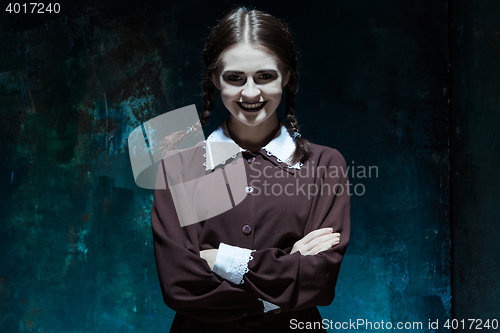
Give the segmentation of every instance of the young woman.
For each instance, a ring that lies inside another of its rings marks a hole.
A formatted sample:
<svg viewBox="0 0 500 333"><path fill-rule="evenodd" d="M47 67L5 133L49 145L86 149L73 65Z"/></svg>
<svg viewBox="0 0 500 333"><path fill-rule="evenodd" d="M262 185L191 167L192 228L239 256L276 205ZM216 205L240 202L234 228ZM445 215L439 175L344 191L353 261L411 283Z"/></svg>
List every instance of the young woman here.
<svg viewBox="0 0 500 333"><path fill-rule="evenodd" d="M199 119L203 125L212 112L215 90L220 90L222 100L229 113L229 118L207 138L205 146L198 146L189 153L189 164L186 168L217 172L224 168L225 162L207 165L211 142L233 142L241 148L238 156L243 161L247 182L245 187L238 188L227 183L228 192L246 191L244 200L223 213L198 223L182 227L169 188L155 190L152 212L152 223L158 272L165 303L177 312L170 332L285 332L309 321L317 331L325 332L317 306L332 303L341 262L349 240L350 226L349 182L342 172L347 165L338 150L310 143L301 137L294 110L298 79L296 53L290 32L281 21L264 12L239 7L224 17L212 31L207 41L203 56L206 67L203 85L204 112ZM278 118L276 112L284 90L286 99L285 122ZM208 192L200 195L214 195Z"/></svg>

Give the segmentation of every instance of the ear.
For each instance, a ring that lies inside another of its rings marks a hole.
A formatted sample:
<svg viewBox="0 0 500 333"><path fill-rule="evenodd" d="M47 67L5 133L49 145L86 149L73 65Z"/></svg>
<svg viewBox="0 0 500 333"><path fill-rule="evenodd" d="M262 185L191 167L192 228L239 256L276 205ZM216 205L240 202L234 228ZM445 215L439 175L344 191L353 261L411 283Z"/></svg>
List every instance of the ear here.
<svg viewBox="0 0 500 333"><path fill-rule="evenodd" d="M290 71L287 71L285 77L284 75L284 79L282 85L283 89L286 86L290 78Z"/></svg>
<svg viewBox="0 0 500 333"><path fill-rule="evenodd" d="M220 86L217 78L215 73L212 73L212 81L216 88L220 90Z"/></svg>

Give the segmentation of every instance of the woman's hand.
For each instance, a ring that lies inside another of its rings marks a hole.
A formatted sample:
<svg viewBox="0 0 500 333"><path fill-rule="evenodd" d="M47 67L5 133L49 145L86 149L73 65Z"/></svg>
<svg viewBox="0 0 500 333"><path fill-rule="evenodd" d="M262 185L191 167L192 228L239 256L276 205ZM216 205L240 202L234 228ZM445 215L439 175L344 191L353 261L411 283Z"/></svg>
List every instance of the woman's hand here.
<svg viewBox="0 0 500 333"><path fill-rule="evenodd" d="M213 268L217 255L218 250L216 249L209 249L207 250L201 250L200 253L200 257L206 260L211 270Z"/></svg>
<svg viewBox="0 0 500 333"><path fill-rule="evenodd" d="M295 243L292 249L290 254L299 251L303 255L314 255L322 251L327 250L336 245L340 243L340 233L333 233L333 228L321 228L313 231L309 233L304 237Z"/></svg>
<svg viewBox="0 0 500 333"><path fill-rule="evenodd" d="M294 244L290 254L299 251L303 255L314 255L330 248L340 243L340 233L333 233L333 228L321 228L323 229L318 229L311 232ZM206 260L211 270L213 268L217 255L218 250L215 249L200 250L200 257Z"/></svg>

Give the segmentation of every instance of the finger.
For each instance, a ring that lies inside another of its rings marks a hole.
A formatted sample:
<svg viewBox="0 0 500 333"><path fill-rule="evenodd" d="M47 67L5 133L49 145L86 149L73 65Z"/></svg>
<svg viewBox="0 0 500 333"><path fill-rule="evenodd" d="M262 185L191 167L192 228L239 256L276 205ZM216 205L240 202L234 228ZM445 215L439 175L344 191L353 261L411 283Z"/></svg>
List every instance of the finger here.
<svg viewBox="0 0 500 333"><path fill-rule="evenodd" d="M303 238L301 239L305 242L303 243L306 244L310 242L312 240L318 237L323 235L332 234L333 230L332 228L322 228L313 231L309 233Z"/></svg>
<svg viewBox="0 0 500 333"><path fill-rule="evenodd" d="M339 236L334 234L325 234L327 235L322 235L317 237L307 244L310 244L314 246L322 243L327 242L331 240L339 238Z"/></svg>
<svg viewBox="0 0 500 333"><path fill-rule="evenodd" d="M309 233L301 239L296 242L293 247L291 253L297 252L297 251L304 255L320 242L324 241L326 238L317 239L318 237L327 236L340 236L340 233L330 233L334 230L331 228L322 228L313 231Z"/></svg>
<svg viewBox="0 0 500 333"><path fill-rule="evenodd" d="M334 238L333 236L335 244L335 245L339 244L341 239L340 236L340 234L339 233L335 233L333 234Z"/></svg>
<svg viewBox="0 0 500 333"><path fill-rule="evenodd" d="M315 247L322 244L326 243L330 243L339 238L333 234L327 234L325 235L319 236L312 240L308 243L303 245L303 249L307 252L312 250Z"/></svg>
<svg viewBox="0 0 500 333"><path fill-rule="evenodd" d="M333 241L330 241L319 244L313 248L308 252L308 255L314 255L326 250L327 250L338 244L338 243L335 242L335 240L331 240Z"/></svg>
<svg viewBox="0 0 500 333"><path fill-rule="evenodd" d="M315 251L312 249L322 247L323 245L327 246L327 248L337 245L340 243L340 237L338 233L337 234L333 234L321 236L312 241L307 245L309 245L307 249L309 251Z"/></svg>
<svg viewBox="0 0 500 333"><path fill-rule="evenodd" d="M331 228L322 228L313 231L309 233L301 239L295 243L298 245L304 245L308 243L318 237L324 235L329 234L334 230ZM336 234L340 235L337 233L336 233Z"/></svg>
<svg viewBox="0 0 500 333"><path fill-rule="evenodd" d="M337 233L330 234L324 235L317 237L306 244L301 246L300 250L301 254L306 255L313 255L337 245L340 243L340 235L341 234Z"/></svg>

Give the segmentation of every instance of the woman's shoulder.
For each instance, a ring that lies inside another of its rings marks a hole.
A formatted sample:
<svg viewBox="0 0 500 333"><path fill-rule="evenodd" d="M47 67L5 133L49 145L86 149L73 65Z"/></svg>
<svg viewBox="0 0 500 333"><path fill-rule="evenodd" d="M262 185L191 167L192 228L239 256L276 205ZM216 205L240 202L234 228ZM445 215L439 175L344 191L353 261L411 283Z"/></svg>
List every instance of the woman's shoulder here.
<svg viewBox="0 0 500 333"><path fill-rule="evenodd" d="M310 143L313 153L309 160L311 160L318 165L334 165L345 166L346 164L344 156L340 153L338 149L327 146L317 144L313 143Z"/></svg>

